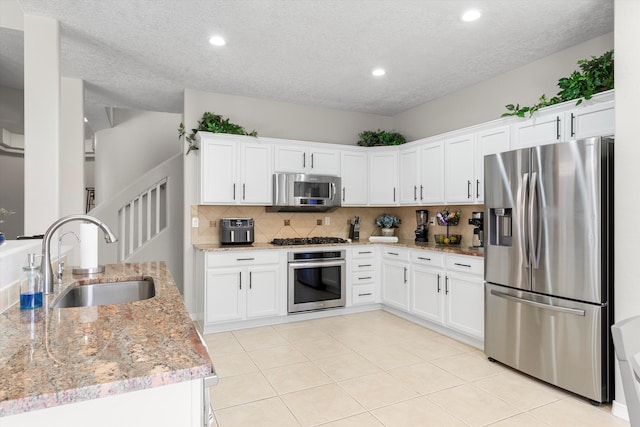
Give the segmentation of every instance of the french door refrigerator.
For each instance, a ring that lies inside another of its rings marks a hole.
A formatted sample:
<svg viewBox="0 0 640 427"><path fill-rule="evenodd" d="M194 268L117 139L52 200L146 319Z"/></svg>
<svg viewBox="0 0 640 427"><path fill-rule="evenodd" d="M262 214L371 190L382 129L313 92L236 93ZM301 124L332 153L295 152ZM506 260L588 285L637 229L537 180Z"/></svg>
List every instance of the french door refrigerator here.
<svg viewBox="0 0 640 427"><path fill-rule="evenodd" d="M485 354L492 359L596 402L606 402L613 399L613 366L614 354L610 331L613 320L613 139L599 137L542 146L485 156Z"/></svg>

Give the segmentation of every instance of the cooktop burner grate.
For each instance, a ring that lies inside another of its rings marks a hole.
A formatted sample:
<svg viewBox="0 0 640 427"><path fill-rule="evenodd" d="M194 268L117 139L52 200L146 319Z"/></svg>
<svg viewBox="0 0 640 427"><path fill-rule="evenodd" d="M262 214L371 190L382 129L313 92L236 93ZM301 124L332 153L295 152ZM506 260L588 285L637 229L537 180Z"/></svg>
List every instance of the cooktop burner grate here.
<svg viewBox="0 0 640 427"><path fill-rule="evenodd" d="M292 245L299 245L322 244L327 244L348 243L348 241L344 239L336 237L309 237L307 238L274 238L271 242L272 244L281 246Z"/></svg>

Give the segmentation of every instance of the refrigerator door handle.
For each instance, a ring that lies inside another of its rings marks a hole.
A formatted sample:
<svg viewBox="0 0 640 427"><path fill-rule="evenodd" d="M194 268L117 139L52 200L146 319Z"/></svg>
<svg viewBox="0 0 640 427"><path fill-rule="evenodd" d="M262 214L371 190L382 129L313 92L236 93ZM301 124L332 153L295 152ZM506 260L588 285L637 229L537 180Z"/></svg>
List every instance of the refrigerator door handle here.
<svg viewBox="0 0 640 427"><path fill-rule="evenodd" d="M539 215L537 203L538 189L538 176L537 172L533 172L531 176L529 194L528 218L529 224L529 246L531 263L535 269L539 268L541 237L540 215Z"/></svg>
<svg viewBox="0 0 640 427"><path fill-rule="evenodd" d="M520 250L521 256L524 260L524 264L525 268L529 268L530 264L527 246L526 223L526 210L527 200L526 195L529 184L529 174L525 173L523 176L523 181L519 188L519 197L520 205L518 209L518 226L520 229Z"/></svg>
<svg viewBox="0 0 640 427"><path fill-rule="evenodd" d="M550 305L518 297L502 292L498 291L494 289L490 291L491 295L513 301L548 310L569 314L581 316L585 316L585 311L583 310L566 307Z"/></svg>

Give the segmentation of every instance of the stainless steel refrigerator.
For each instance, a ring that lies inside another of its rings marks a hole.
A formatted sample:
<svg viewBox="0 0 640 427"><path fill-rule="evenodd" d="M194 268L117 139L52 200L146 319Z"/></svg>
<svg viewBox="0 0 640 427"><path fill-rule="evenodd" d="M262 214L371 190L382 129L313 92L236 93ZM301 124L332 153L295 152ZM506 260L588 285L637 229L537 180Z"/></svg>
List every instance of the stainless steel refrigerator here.
<svg viewBox="0 0 640 427"><path fill-rule="evenodd" d="M583 140L548 145L485 156L485 354L492 359L596 402L606 402L613 399L613 347L610 335L613 313L613 141L608 138L592 138Z"/></svg>

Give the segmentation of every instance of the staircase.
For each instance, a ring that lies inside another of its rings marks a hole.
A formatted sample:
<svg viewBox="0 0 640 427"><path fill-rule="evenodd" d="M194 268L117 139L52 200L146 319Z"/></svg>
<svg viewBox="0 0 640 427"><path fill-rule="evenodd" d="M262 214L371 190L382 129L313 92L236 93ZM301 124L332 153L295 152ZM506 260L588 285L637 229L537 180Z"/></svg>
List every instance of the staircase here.
<svg viewBox="0 0 640 427"><path fill-rule="evenodd" d="M101 264L134 262L165 261L180 290L182 290L183 264L183 162L181 152L146 173L130 185L111 198L98 204L88 214L105 222L118 236L118 242L114 244L106 244L103 239L99 239L99 260Z"/></svg>

